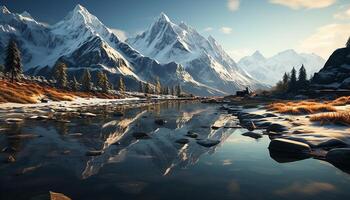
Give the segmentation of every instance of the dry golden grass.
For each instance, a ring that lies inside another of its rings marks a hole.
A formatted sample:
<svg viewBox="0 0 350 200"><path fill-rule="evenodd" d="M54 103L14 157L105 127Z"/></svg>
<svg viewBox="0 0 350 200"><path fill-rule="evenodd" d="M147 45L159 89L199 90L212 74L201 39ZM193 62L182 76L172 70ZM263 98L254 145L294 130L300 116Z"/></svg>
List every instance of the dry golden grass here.
<svg viewBox="0 0 350 200"><path fill-rule="evenodd" d="M342 112L338 112L324 113L315 115L310 118L310 121L314 121L321 122L321 124L330 123L348 125L350 125L350 111L340 111Z"/></svg>
<svg viewBox="0 0 350 200"><path fill-rule="evenodd" d="M0 80L0 102L4 103L8 102L19 103L37 103L41 97L45 97L51 100L56 101L70 101L74 99L74 97L92 98L93 97L103 98L110 99L117 98L119 96L100 93L95 93L75 92L57 89L52 87L39 85L40 84L29 82L15 82L13 83L9 81L5 80Z"/></svg>
<svg viewBox="0 0 350 200"><path fill-rule="evenodd" d="M335 107L331 104L327 103L320 103L308 101L303 101L299 102L295 102L279 103L274 103L267 106L267 110L285 114L297 115L306 114L311 114L323 112L335 112L337 111Z"/></svg>

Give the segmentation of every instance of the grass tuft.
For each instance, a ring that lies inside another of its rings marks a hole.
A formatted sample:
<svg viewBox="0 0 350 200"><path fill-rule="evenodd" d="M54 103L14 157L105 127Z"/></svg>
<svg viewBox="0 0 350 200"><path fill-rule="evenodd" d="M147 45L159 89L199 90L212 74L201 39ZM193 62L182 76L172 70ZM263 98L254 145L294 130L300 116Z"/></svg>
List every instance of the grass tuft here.
<svg viewBox="0 0 350 200"><path fill-rule="evenodd" d="M334 124L350 125L350 111L340 111L342 112L338 112L324 113L315 115L310 118L310 121L317 122L321 122L321 124L333 123Z"/></svg>

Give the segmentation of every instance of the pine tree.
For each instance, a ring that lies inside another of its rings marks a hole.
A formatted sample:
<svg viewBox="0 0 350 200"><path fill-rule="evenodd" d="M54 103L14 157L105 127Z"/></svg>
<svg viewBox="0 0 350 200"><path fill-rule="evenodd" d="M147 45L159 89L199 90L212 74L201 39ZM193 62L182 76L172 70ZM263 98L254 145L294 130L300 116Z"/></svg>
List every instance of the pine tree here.
<svg viewBox="0 0 350 200"><path fill-rule="evenodd" d="M346 44L346 48L350 48L350 38L349 36L347 43Z"/></svg>
<svg viewBox="0 0 350 200"><path fill-rule="evenodd" d="M118 85L118 91L123 92L125 92L126 89L123 78L121 77L120 77Z"/></svg>
<svg viewBox="0 0 350 200"><path fill-rule="evenodd" d="M144 86L142 81L139 81L139 91L140 93L144 93Z"/></svg>
<svg viewBox="0 0 350 200"><path fill-rule="evenodd" d="M14 82L14 79L18 79L20 75L21 75L23 71L22 70L21 56L15 40L13 38L9 43L7 47L5 62L5 67L4 71L5 73L9 73L12 82Z"/></svg>
<svg viewBox="0 0 350 200"><path fill-rule="evenodd" d="M294 67L293 68L291 72L290 79L288 86L288 91L294 93L292 92L296 92L297 87L297 84L296 71Z"/></svg>
<svg viewBox="0 0 350 200"><path fill-rule="evenodd" d="M182 89L180 84L178 84L176 88L176 96L180 97L182 93Z"/></svg>
<svg viewBox="0 0 350 200"><path fill-rule="evenodd" d="M305 68L303 64L299 70L298 80L297 87L298 85L298 90L302 89L304 88L305 90L308 86L307 73Z"/></svg>
<svg viewBox="0 0 350 200"><path fill-rule="evenodd" d="M68 80L67 77L67 67L65 63L61 62L59 62L54 68L54 78L57 80L56 85L58 88L62 88L62 89L67 87Z"/></svg>
<svg viewBox="0 0 350 200"><path fill-rule="evenodd" d="M286 92L287 92L290 79L288 72L287 74L286 72L283 76L282 81L280 87L281 85L281 91Z"/></svg>
<svg viewBox="0 0 350 200"><path fill-rule="evenodd" d="M71 84L70 88L74 91L79 91L80 87L79 83L74 75L72 82L71 80Z"/></svg>
<svg viewBox="0 0 350 200"><path fill-rule="evenodd" d="M144 92L147 94L149 94L151 89L150 88L150 84L148 83L145 84Z"/></svg>
<svg viewBox="0 0 350 200"><path fill-rule="evenodd" d="M92 86L91 77L90 71L87 69L85 69L83 74L81 82L82 84L82 90L87 92L92 90Z"/></svg>
<svg viewBox="0 0 350 200"><path fill-rule="evenodd" d="M111 84L110 86L109 80L106 73L104 73L101 71L100 70L97 74L97 84L102 90L102 92L107 93L111 88Z"/></svg>

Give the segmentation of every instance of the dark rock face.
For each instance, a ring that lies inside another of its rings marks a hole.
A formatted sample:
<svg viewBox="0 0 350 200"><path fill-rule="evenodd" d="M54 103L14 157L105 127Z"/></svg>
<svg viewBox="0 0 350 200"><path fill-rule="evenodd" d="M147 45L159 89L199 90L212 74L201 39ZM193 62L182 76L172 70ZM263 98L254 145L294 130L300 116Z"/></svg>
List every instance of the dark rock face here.
<svg viewBox="0 0 350 200"><path fill-rule="evenodd" d="M350 167L350 148L336 148L338 149L334 149L328 152L326 156L326 160L336 165L347 166L348 170Z"/></svg>
<svg viewBox="0 0 350 200"><path fill-rule="evenodd" d="M350 71L350 48L342 48L336 50L330 57L323 68L317 73L316 72L312 81L312 85L317 89L350 89L350 79L349 75Z"/></svg>

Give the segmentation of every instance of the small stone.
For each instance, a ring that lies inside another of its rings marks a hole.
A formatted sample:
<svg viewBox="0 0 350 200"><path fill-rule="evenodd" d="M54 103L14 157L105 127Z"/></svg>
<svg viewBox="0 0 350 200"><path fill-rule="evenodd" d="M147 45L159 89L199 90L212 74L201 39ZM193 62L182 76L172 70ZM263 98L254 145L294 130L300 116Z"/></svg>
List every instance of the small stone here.
<svg viewBox="0 0 350 200"><path fill-rule="evenodd" d="M216 130L221 128L222 127L215 126L211 126L211 129Z"/></svg>
<svg viewBox="0 0 350 200"><path fill-rule="evenodd" d="M149 139L150 137L147 133L143 132L135 132L132 134L134 138L139 139Z"/></svg>
<svg viewBox="0 0 350 200"><path fill-rule="evenodd" d="M88 113L80 113L80 116L85 117L96 117L97 115L92 113L86 112Z"/></svg>
<svg viewBox="0 0 350 200"><path fill-rule="evenodd" d="M263 136L261 134L250 131L242 134L243 136L247 136L252 138L257 139L261 138Z"/></svg>
<svg viewBox="0 0 350 200"><path fill-rule="evenodd" d="M177 140L174 142L181 144L187 144L189 141L190 140L186 138L182 138Z"/></svg>
<svg viewBox="0 0 350 200"><path fill-rule="evenodd" d="M166 124L167 122L165 120L161 119L156 119L154 122L159 125L161 125L161 126Z"/></svg>
<svg viewBox="0 0 350 200"><path fill-rule="evenodd" d="M284 132L288 131L288 128L287 127L280 124L272 124L267 128L267 132Z"/></svg>
<svg viewBox="0 0 350 200"><path fill-rule="evenodd" d="M11 155L9 155L7 159L7 163L14 163L16 161L14 157Z"/></svg>
<svg viewBox="0 0 350 200"><path fill-rule="evenodd" d="M216 145L220 143L220 141L218 140L207 139L203 140L198 140L197 143L198 144L205 147L211 147Z"/></svg>
<svg viewBox="0 0 350 200"><path fill-rule="evenodd" d="M17 118L9 118L5 120L7 123L19 123L23 121L23 119Z"/></svg>
<svg viewBox="0 0 350 200"><path fill-rule="evenodd" d="M71 133L67 135L74 137L78 137L84 135L81 133Z"/></svg>
<svg viewBox="0 0 350 200"><path fill-rule="evenodd" d="M102 154L104 152L102 151L96 150L93 150L86 152L86 156L98 156Z"/></svg>
<svg viewBox="0 0 350 200"><path fill-rule="evenodd" d="M197 138L198 136L199 135L193 132L189 131L188 131L186 135L185 136L192 138Z"/></svg>
<svg viewBox="0 0 350 200"><path fill-rule="evenodd" d="M306 153L311 151L311 150L310 146L304 143L292 140L280 138L279 138L271 141L268 148L273 150L285 152Z"/></svg>

